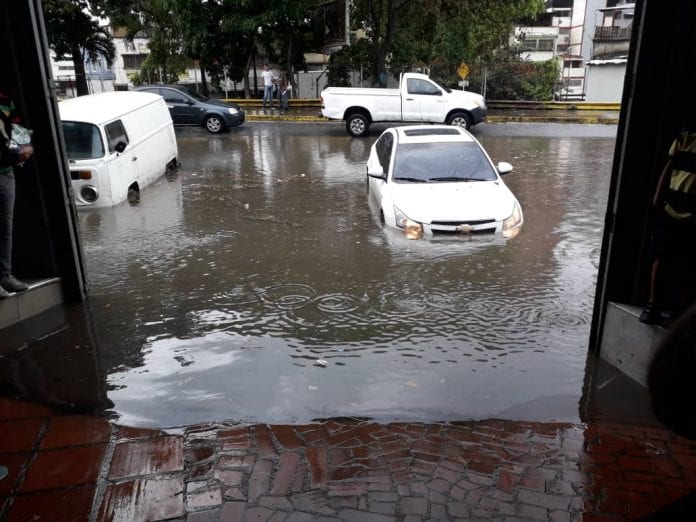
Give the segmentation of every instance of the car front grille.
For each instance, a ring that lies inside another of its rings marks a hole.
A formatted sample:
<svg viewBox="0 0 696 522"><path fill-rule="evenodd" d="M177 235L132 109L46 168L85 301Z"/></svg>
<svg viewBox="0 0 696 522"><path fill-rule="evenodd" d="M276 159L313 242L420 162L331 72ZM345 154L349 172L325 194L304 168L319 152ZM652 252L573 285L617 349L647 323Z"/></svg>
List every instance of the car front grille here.
<svg viewBox="0 0 696 522"><path fill-rule="evenodd" d="M493 234L497 231L497 222L493 219L487 219L485 220L463 221L436 220L430 223L429 227L433 235L470 235Z"/></svg>
<svg viewBox="0 0 696 522"><path fill-rule="evenodd" d="M495 219L485 219L487 220L467 221L433 221L430 223L434 226L440 225L449 226L459 226L463 225L476 226L483 225L491 223L495 223Z"/></svg>

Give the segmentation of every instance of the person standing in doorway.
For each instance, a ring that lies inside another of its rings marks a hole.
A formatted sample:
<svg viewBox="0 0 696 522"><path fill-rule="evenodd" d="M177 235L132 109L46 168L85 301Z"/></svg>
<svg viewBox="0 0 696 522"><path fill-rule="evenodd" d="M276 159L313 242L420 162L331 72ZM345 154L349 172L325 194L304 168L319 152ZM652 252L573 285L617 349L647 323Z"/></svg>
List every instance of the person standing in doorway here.
<svg viewBox="0 0 696 522"><path fill-rule="evenodd" d="M696 260L690 240L696 235L696 132L690 127L686 127L673 142L669 151L669 158L661 174L655 192L652 203L655 214L655 221L652 233L653 260L651 273L648 302L639 319L642 323L664 326L668 326L670 322L670 315L678 315L687 307L693 296L688 294L689 285L683 280L679 283L675 283L675 274L681 274L682 278L692 272L691 268Z"/></svg>
<svg viewBox="0 0 696 522"><path fill-rule="evenodd" d="M275 79L271 70L270 69L268 64L264 64L263 71L261 75L263 80L264 88L263 104L263 108L265 111L267 102L272 110L273 106L273 91L274 87Z"/></svg>
<svg viewBox="0 0 696 522"><path fill-rule="evenodd" d="M15 193L14 167L21 165L33 155L33 149L28 138L29 134L27 129L18 125L13 101L0 91L0 300L9 297L11 293L25 291L29 286L11 276L12 242L12 235Z"/></svg>

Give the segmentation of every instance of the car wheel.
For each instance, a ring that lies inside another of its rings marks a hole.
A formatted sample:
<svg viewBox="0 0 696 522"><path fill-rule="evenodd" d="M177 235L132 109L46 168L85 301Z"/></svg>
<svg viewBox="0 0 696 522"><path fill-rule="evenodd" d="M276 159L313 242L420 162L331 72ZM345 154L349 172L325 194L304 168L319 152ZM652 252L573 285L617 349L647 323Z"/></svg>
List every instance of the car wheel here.
<svg viewBox="0 0 696 522"><path fill-rule="evenodd" d="M363 137L368 133L370 124L368 117L364 114L360 113L354 113L349 116L346 120L346 129L348 133L352 136L357 137Z"/></svg>
<svg viewBox="0 0 696 522"><path fill-rule="evenodd" d="M456 112L451 115L448 119L447 123L450 125L460 126L468 130L471 128L471 117L467 113L463 112Z"/></svg>
<svg viewBox="0 0 696 522"><path fill-rule="evenodd" d="M222 132L225 128L224 123L220 117L216 115L208 115L205 120L205 127L207 131L214 134Z"/></svg>

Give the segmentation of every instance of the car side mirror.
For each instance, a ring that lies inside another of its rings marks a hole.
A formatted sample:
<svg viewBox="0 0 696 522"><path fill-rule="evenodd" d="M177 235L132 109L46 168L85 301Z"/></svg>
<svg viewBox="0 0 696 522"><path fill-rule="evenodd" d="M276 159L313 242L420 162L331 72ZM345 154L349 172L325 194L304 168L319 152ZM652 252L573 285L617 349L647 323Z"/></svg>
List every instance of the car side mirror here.
<svg viewBox="0 0 696 522"><path fill-rule="evenodd" d="M123 141L119 141L114 147L114 149L116 152L121 153L126 149L127 145L127 143Z"/></svg>
<svg viewBox="0 0 696 522"><path fill-rule="evenodd" d="M499 162L497 165L497 170L500 175L508 174L509 173L513 171L513 167L510 163L506 162Z"/></svg>
<svg viewBox="0 0 696 522"><path fill-rule="evenodd" d="M386 176L381 165L379 163L374 165L368 165L367 170L367 175L370 177L386 181Z"/></svg>

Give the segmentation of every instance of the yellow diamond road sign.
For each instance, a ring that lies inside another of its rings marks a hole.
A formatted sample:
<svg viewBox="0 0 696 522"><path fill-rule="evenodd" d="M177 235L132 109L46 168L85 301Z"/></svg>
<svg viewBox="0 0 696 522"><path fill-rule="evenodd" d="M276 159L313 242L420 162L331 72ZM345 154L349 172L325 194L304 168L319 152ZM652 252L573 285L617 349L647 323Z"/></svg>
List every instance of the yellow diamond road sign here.
<svg viewBox="0 0 696 522"><path fill-rule="evenodd" d="M463 79L464 79L468 76L469 70L468 66L464 63L461 63L458 68L457 71L458 75Z"/></svg>

